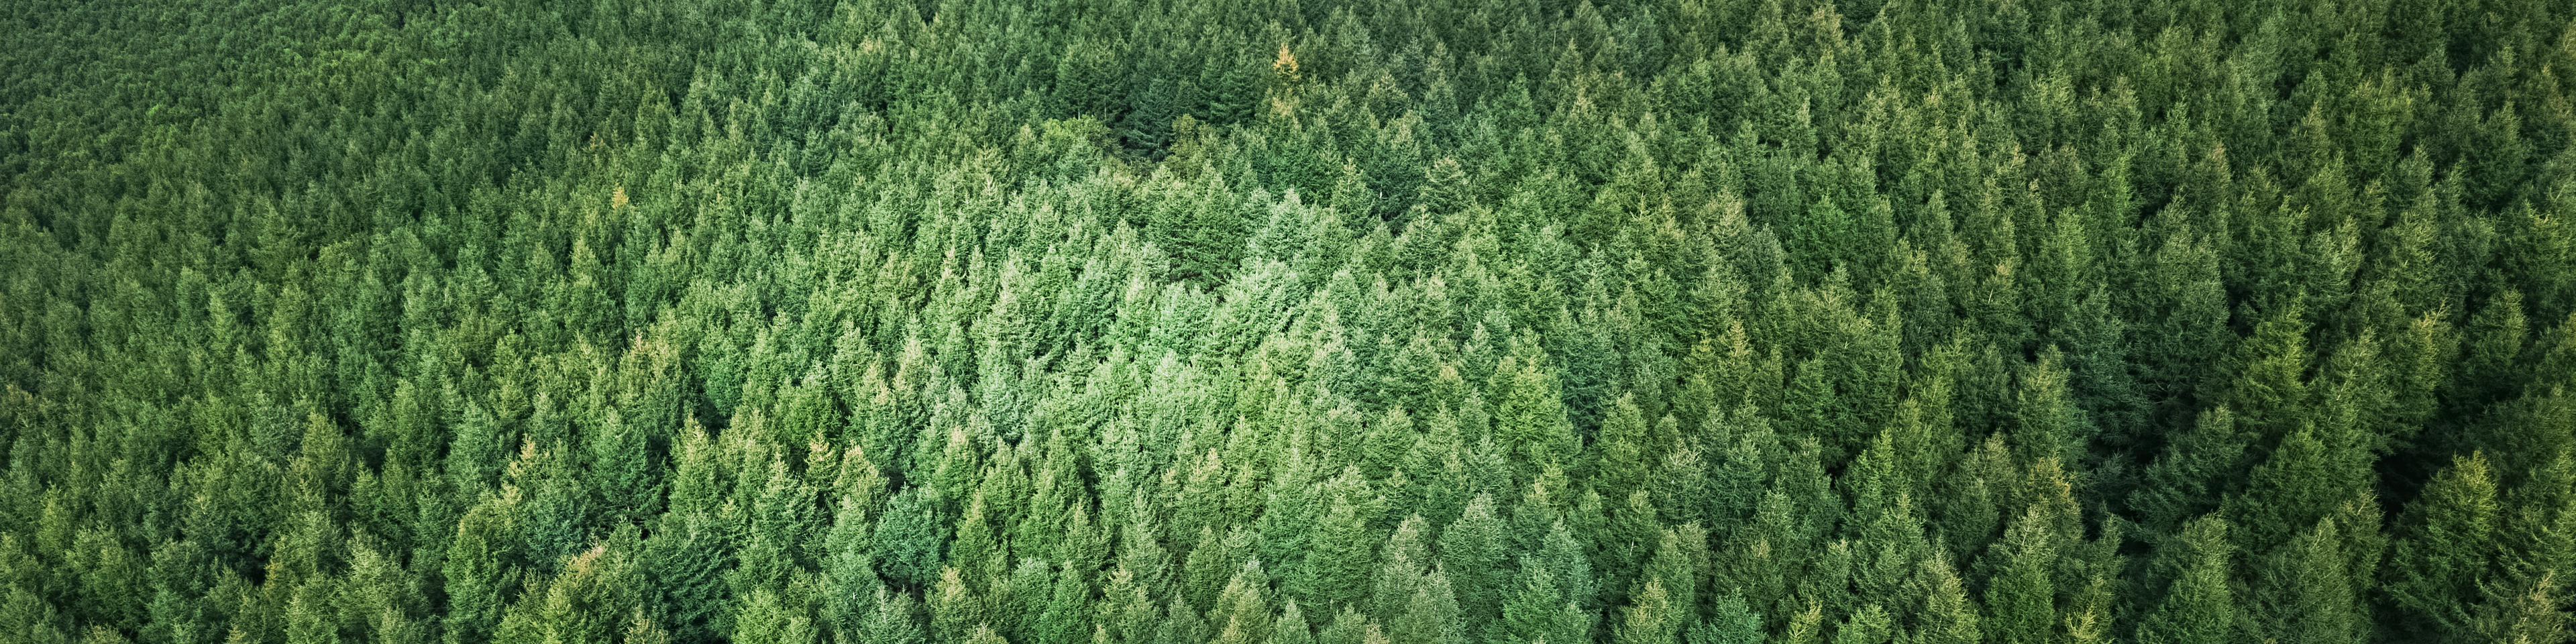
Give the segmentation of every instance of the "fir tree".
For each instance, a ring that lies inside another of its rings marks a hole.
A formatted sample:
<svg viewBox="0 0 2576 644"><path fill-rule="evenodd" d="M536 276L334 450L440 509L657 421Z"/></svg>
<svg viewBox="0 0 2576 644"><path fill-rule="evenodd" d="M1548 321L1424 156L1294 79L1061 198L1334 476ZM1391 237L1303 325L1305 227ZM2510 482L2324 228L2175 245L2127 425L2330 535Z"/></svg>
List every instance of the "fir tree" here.
<svg viewBox="0 0 2576 644"><path fill-rule="evenodd" d="M2471 612L2480 584L2486 581L2497 554L2495 538L2499 513L2496 484L2482 454L2460 457L2429 484L2401 521L2399 536L2389 548L2390 565L2385 587L2395 630L2431 640L2471 637Z"/></svg>
<svg viewBox="0 0 2576 644"><path fill-rule="evenodd" d="M2136 637L2142 642L2192 643L2238 641L2243 635L2243 617L2233 592L2231 550L2227 536L2228 523L2213 514L2191 520L2174 542L2163 549L2155 565L2168 571L2164 575L2173 580L2153 610L2140 623Z"/></svg>

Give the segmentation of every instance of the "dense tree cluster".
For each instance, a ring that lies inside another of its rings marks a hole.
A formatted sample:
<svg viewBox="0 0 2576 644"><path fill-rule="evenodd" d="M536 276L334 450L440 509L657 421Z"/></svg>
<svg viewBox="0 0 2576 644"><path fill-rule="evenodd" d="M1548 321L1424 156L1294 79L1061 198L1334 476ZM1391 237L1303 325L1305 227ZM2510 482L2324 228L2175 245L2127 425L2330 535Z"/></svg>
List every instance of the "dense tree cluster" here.
<svg viewBox="0 0 2576 644"><path fill-rule="evenodd" d="M0 20L0 639L13 642L507 644L1756 644L2565 642L2576 589L2576 78L2576 6L2549 0L1076 0L18 1Z"/></svg>

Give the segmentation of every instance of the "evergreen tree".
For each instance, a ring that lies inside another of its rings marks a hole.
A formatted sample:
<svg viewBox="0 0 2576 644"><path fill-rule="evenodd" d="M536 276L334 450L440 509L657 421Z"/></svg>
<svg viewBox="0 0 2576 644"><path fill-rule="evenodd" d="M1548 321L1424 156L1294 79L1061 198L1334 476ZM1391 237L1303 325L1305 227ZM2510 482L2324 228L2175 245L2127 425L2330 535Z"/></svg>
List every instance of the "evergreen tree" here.
<svg viewBox="0 0 2576 644"><path fill-rule="evenodd" d="M1760 615L1753 613L1741 598L1731 593L1719 597L1708 620L1692 627L1685 640L1691 644L1754 644L1763 641L1763 621Z"/></svg>
<svg viewBox="0 0 2576 644"><path fill-rule="evenodd" d="M738 614L731 621L735 625L730 641L765 644L810 644L819 641L819 636L810 618L793 599L780 597L778 593L765 589L755 591L744 601Z"/></svg>
<svg viewBox="0 0 2576 644"><path fill-rule="evenodd" d="M856 628L844 632L841 642L864 642L868 644L921 644L928 641L918 617L919 605L909 594L892 592L879 588L872 601L873 606Z"/></svg>
<svg viewBox="0 0 2576 644"><path fill-rule="evenodd" d="M1293 598L1285 601L1277 617L1272 621L1273 629L1268 641L1274 644L1313 644L1314 640L1310 624Z"/></svg>
<svg viewBox="0 0 2576 644"><path fill-rule="evenodd" d="M1439 545L1440 569L1451 572L1459 592L1458 603L1466 626L1472 632L1480 631L1499 617L1509 571L1505 566L1508 552L1501 521L1494 513L1491 497L1480 495L1468 503L1460 519L1442 531Z"/></svg>
<svg viewBox="0 0 2576 644"><path fill-rule="evenodd" d="M530 584L524 598L510 607L497 628L499 642L616 641L618 635L625 635L634 614L641 608L641 573L632 558L621 550L611 550L612 545L630 549L636 543L636 532L627 530L618 538L568 559L554 578Z"/></svg>
<svg viewBox="0 0 2576 644"><path fill-rule="evenodd" d="M2161 552L2155 565L2168 571L2164 575L2173 580L2151 612L2140 623L2136 637L2139 641L2185 643L2237 641L2244 635L2242 614L2233 594L2231 548L2227 536L2228 524L2219 516L2209 515L2188 521L2179 537Z"/></svg>
<svg viewBox="0 0 2576 644"><path fill-rule="evenodd" d="M868 532L870 525L858 499L844 497L824 546L826 553L820 580L824 619L839 633L853 633L859 631L864 623L877 619L876 612L884 610L886 591L873 566L873 559L868 551Z"/></svg>
<svg viewBox="0 0 2576 644"><path fill-rule="evenodd" d="M1592 461L1588 473L1594 488L1606 498L1621 499L1645 487L1651 468L1647 454L1649 449L1648 424L1641 410L1637 408L1633 394L1624 394L1612 403L1609 413L1602 423L1598 436L1591 446Z"/></svg>
<svg viewBox="0 0 2576 644"><path fill-rule="evenodd" d="M1210 626L1216 630L1215 642L1253 642L1273 631L1270 621L1272 616L1267 595L1269 578L1257 561L1248 561L1227 584L1217 601L1215 609L1209 612Z"/></svg>
<svg viewBox="0 0 2576 644"><path fill-rule="evenodd" d="M1520 582L1503 603L1500 617L1485 640L1494 643L1541 642L1588 642L1592 618L1582 611L1548 566L1524 560Z"/></svg>
<svg viewBox="0 0 2576 644"><path fill-rule="evenodd" d="M1329 500L1313 529L1313 548L1304 558L1301 575L1290 580L1290 590L1314 605L1344 606L1352 604L1362 598L1367 589L1374 535L1368 524L1366 502L1351 496L1366 489L1355 486L1332 486L1342 488ZM1346 472L1344 477L1356 479L1356 472Z"/></svg>
<svg viewBox="0 0 2576 644"><path fill-rule="evenodd" d="M2428 640L2446 640L2473 636L2471 611L2481 583L2485 582L2497 556L2495 538L2499 513L2496 484L2482 454L2455 458L2452 465L2427 485L2422 496L2408 508L2397 539L2390 546L2388 578L2385 583L2392 629Z"/></svg>
<svg viewBox="0 0 2576 644"><path fill-rule="evenodd" d="M896 495L889 503L883 519L873 531L871 547L875 568L896 583L914 587L928 586L939 575L940 553L948 532L948 524L942 512L943 499L939 491L926 487L914 487Z"/></svg>
<svg viewBox="0 0 2576 644"><path fill-rule="evenodd" d="M929 615L931 640L936 641L961 641L970 636L976 628L988 628L988 609L982 598L969 587L955 568L943 568L934 586L927 590L926 608ZM1195 611L1189 614L1195 618Z"/></svg>
<svg viewBox="0 0 2576 644"><path fill-rule="evenodd" d="M1552 467L1561 469L1569 465L1576 446L1576 438L1567 418L1556 377L1523 351L1516 351L1495 368L1494 379L1488 387L1494 397L1494 432L1506 445L1517 481L1536 479L1542 471Z"/></svg>
<svg viewBox="0 0 2576 644"><path fill-rule="evenodd" d="M516 564L515 517L504 499L489 499L468 512L460 523L444 567L450 608L444 630L451 642L490 637L500 622L506 598L513 595L522 572Z"/></svg>
<svg viewBox="0 0 2576 644"><path fill-rule="evenodd" d="M1427 644L1462 644L1467 641L1467 633L1452 583L1442 569L1434 568L1423 576L1406 601L1402 614L1389 623L1387 634L1392 641L1423 642Z"/></svg>
<svg viewBox="0 0 2576 644"><path fill-rule="evenodd" d="M1676 605L1660 580L1648 580L1631 605L1622 610L1612 640L1620 644L1669 644L1678 640L1678 634L1688 614Z"/></svg>
<svg viewBox="0 0 2576 644"><path fill-rule="evenodd" d="M1983 603L1989 612L1980 622L1993 641L2017 644L2047 642L2054 633L2058 616L2055 603L2058 590L2051 576L2059 554L2056 539L2044 514L2035 506L2016 521L2003 540L1995 543L1996 573L1985 589Z"/></svg>
<svg viewBox="0 0 2576 644"><path fill-rule="evenodd" d="M1924 606L1921 610L1922 625L1915 634L1916 638L1928 644L1963 644L1982 641L1979 619L1979 610L1953 568L1946 559L1936 555L1924 563L1923 578L1928 588Z"/></svg>
<svg viewBox="0 0 2576 644"><path fill-rule="evenodd" d="M2218 508L2215 500L2224 498L2232 490L2222 487L2251 462L2247 451L2252 438L2238 429L2233 416L2224 406L2202 414L2191 430L2170 439L2165 454L2147 467L2139 490L2132 495L2130 503L2149 530L2150 538L2178 533L2185 521Z"/></svg>
<svg viewBox="0 0 2576 644"><path fill-rule="evenodd" d="M2301 575L2297 580L2276 580L2271 585L2291 589L2284 605L2267 610L2284 617L2274 627L2280 630L2277 636L2284 641L2335 643L2364 641L2366 633L2365 613L2353 593L2354 588L2345 551L2347 547L2334 521L2320 520L2314 528L2299 535L2280 556L2287 561L2280 569Z"/></svg>

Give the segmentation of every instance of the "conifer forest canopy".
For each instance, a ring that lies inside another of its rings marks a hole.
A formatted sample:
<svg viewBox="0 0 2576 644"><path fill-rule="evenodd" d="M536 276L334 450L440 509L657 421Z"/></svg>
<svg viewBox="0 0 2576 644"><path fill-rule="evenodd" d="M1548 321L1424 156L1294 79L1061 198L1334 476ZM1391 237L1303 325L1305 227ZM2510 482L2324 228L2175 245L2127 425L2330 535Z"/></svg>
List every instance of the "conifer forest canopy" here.
<svg viewBox="0 0 2576 644"><path fill-rule="evenodd" d="M0 11L0 642L40 644L1584 644L2567 643L2576 620L2576 2L2516 0L6 0Z"/></svg>

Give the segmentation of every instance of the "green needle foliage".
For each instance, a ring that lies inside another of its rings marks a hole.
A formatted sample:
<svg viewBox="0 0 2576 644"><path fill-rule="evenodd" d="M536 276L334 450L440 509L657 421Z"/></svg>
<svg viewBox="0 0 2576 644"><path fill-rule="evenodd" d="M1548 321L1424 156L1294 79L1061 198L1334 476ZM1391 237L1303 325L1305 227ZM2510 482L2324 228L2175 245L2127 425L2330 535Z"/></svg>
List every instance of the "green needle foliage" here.
<svg viewBox="0 0 2576 644"><path fill-rule="evenodd" d="M1908 644L2569 642L2576 620L2576 4L2545 0L1450 0L255 1L235 4L21 0L0 11L0 643L753 644Z"/></svg>

